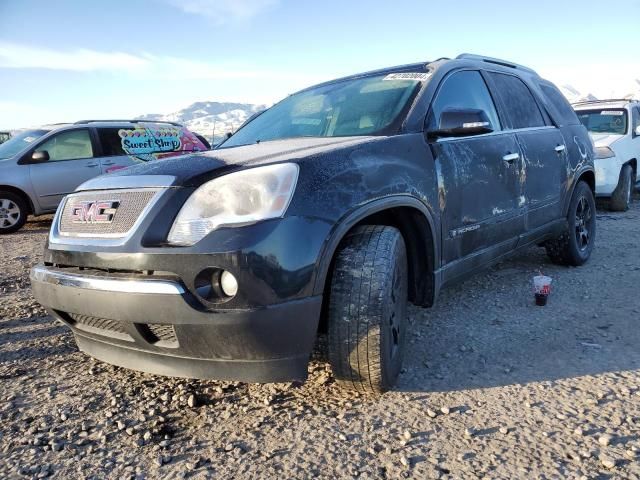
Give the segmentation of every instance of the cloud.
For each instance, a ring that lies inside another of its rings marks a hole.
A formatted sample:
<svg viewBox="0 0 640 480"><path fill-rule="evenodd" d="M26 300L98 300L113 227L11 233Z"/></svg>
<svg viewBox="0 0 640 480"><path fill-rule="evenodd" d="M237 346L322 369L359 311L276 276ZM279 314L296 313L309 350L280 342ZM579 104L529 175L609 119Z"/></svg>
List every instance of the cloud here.
<svg viewBox="0 0 640 480"><path fill-rule="evenodd" d="M114 74L127 74L135 80L145 79L166 80L226 80L239 79L278 80L299 86L317 81L319 77L303 73L278 70L279 69L264 70L246 66L238 62L230 63L219 62L215 63L171 56L162 56L145 53L106 52L87 49L59 50L24 45L0 41L0 68L17 69L41 69L78 72L100 72Z"/></svg>
<svg viewBox="0 0 640 480"><path fill-rule="evenodd" d="M120 70L138 70L149 66L149 59L121 52L102 52L85 49L76 49L69 51L59 51L47 48L27 46L13 43L0 41L0 68L36 68L73 71Z"/></svg>
<svg viewBox="0 0 640 480"><path fill-rule="evenodd" d="M187 13L201 15L220 24L231 22L246 21L262 13L271 7L278 4L280 0L162 0Z"/></svg>

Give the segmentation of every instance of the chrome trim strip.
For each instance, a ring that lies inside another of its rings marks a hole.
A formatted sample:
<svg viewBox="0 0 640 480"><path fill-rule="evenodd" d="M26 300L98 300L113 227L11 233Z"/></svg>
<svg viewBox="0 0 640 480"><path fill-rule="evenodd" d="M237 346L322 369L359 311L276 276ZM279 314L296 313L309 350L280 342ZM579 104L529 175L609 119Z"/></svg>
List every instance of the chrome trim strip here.
<svg viewBox="0 0 640 480"><path fill-rule="evenodd" d="M92 190L130 189L133 185L137 188L165 188L173 186L177 177L166 175L136 175L128 176L105 175L93 178L85 182L76 188L76 192Z"/></svg>
<svg viewBox="0 0 640 480"><path fill-rule="evenodd" d="M92 234L64 233L59 230L60 218L68 199L78 195L83 195L87 192L77 192L71 195L64 197L58 208L52 224L49 236L49 243L53 245L85 245L108 246L121 246L125 244L137 230L139 226L144 220L149 212L168 189L158 189L149 202L141 212L137 220L127 232L123 234ZM129 192L133 192L147 190L142 188L114 190L114 194ZM99 193L107 193L112 190L99 191Z"/></svg>
<svg viewBox="0 0 640 480"><path fill-rule="evenodd" d="M112 292L142 294L181 295L185 293L184 288L178 283L172 281L156 279L143 280L121 279L66 273L55 271L43 266L36 266L31 269L30 280L66 287Z"/></svg>

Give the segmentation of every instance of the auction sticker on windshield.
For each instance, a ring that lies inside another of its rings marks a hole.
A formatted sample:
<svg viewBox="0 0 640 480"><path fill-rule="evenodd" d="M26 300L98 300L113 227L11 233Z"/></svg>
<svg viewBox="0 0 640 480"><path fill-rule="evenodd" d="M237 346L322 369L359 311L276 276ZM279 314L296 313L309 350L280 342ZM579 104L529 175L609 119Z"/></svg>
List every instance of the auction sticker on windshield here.
<svg viewBox="0 0 640 480"><path fill-rule="evenodd" d="M428 80L431 75L431 72L406 72L404 73L393 73L387 75L382 79L386 81L393 80L405 80L424 81Z"/></svg>

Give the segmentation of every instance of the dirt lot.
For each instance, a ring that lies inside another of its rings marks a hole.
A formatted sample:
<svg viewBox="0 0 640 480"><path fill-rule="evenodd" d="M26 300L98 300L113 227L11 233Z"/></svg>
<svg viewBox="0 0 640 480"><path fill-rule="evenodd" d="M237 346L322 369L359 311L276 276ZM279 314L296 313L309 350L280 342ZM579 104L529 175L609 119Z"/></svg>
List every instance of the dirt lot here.
<svg viewBox="0 0 640 480"><path fill-rule="evenodd" d="M411 337L405 368L396 389L376 401L340 395L325 364L313 362L306 385L254 385L159 378L98 363L78 351L68 329L51 321L31 297L27 271L38 260L49 222L32 220L23 232L0 239L0 478L42 477L71 478L518 478L640 478L640 331L638 324L640 313L640 205L620 215L599 211L597 246L589 263L580 269L551 266L542 249L534 249L443 293L437 307L430 310L410 309ZM554 279L554 290L547 307L534 307L529 278L540 268Z"/></svg>

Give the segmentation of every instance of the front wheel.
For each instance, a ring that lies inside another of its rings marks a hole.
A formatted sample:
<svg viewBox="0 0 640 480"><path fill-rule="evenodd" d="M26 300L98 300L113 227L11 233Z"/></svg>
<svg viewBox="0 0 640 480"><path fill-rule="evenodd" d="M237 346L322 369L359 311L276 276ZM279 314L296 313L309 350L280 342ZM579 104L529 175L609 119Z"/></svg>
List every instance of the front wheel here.
<svg viewBox="0 0 640 480"><path fill-rule="evenodd" d="M593 249L596 233L596 208L593 193L588 185L581 181L575 188L570 204L567 218L568 230L557 238L546 242L545 247L548 255L554 263L563 265L580 266L588 260Z"/></svg>
<svg viewBox="0 0 640 480"><path fill-rule="evenodd" d="M20 229L26 222L28 211L26 203L22 197L12 192L4 191L0 191L0 235L12 233Z"/></svg>
<svg viewBox="0 0 640 480"><path fill-rule="evenodd" d="M408 273L406 247L401 233L393 227L373 225L359 227L346 237L336 257L332 276L328 312L328 341L329 359L336 380L342 387L362 393L379 394L389 389L394 385L401 368L405 349Z"/></svg>

